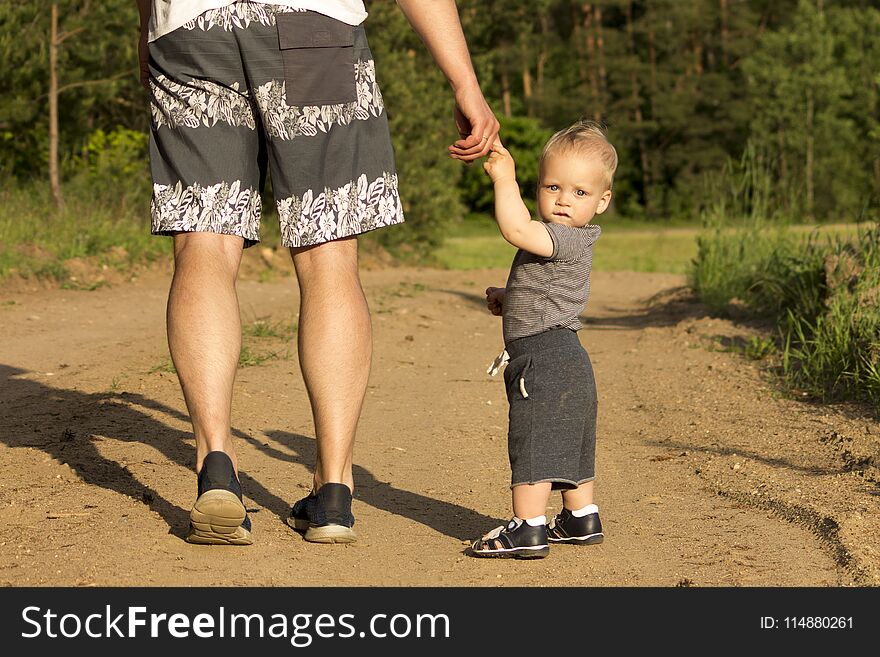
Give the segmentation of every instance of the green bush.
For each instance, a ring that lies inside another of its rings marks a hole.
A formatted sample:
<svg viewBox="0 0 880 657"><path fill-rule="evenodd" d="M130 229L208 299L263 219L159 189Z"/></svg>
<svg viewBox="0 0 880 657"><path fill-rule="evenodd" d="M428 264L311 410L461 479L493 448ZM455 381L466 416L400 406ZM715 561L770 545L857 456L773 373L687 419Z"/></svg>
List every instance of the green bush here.
<svg viewBox="0 0 880 657"><path fill-rule="evenodd" d="M148 148L149 135L146 133L119 126L109 133L99 129L91 133L81 153L73 159L69 166L70 184L76 187L90 188L96 196L107 199L112 202L123 198L133 202L148 200L150 195Z"/></svg>

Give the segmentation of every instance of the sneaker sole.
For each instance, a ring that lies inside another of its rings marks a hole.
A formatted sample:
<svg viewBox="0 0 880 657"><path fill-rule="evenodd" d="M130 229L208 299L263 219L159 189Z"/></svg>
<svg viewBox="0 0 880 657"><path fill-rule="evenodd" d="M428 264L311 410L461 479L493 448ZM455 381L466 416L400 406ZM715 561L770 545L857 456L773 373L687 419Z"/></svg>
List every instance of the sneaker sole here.
<svg viewBox="0 0 880 657"><path fill-rule="evenodd" d="M246 509L236 495L230 491L217 489L205 492L196 500L190 515L190 533L186 539L189 543L205 545L249 545L253 543L252 534L241 525L246 516Z"/></svg>
<svg viewBox="0 0 880 657"><path fill-rule="evenodd" d="M305 540L310 542L328 544L347 544L356 542L357 536L351 528L341 525L311 526L308 520L296 519L287 518L287 524L298 532L302 533Z"/></svg>
<svg viewBox="0 0 880 657"><path fill-rule="evenodd" d="M557 543L577 545L594 545L602 543L604 539L604 533L598 533L582 537L553 538L552 536L548 536L548 540L552 543Z"/></svg>
<svg viewBox="0 0 880 657"><path fill-rule="evenodd" d="M527 559L536 559L548 557L549 551L549 546L537 546L533 548L520 548L502 549L483 551L478 551L471 549L471 554L476 557L481 558L504 558Z"/></svg>

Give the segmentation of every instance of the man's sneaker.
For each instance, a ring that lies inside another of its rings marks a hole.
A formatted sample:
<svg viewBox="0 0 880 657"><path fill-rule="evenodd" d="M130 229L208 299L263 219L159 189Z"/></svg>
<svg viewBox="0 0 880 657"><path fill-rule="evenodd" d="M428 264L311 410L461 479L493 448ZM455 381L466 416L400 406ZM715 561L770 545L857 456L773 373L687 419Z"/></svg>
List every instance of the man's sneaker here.
<svg viewBox="0 0 880 657"><path fill-rule="evenodd" d="M593 513L580 517L576 517L568 509L564 508L551 522L547 528L548 540L552 543L563 543L579 545L592 545L602 543L604 536L598 513Z"/></svg>
<svg viewBox="0 0 880 657"><path fill-rule="evenodd" d="M305 540L318 543L354 543L357 538L352 528L355 520L351 512L352 496L351 490L343 483L326 483L321 486L317 493L312 493L294 504L287 520L288 525L304 535Z"/></svg>
<svg viewBox="0 0 880 657"><path fill-rule="evenodd" d="M189 543L212 545L252 545L251 524L242 500L241 486L235 474L234 466L229 456L223 452L213 451L206 456L198 476L198 496L190 515L190 533L186 539Z"/></svg>
<svg viewBox="0 0 880 657"><path fill-rule="evenodd" d="M545 525L532 526L519 518L515 517L505 526L499 526L479 539L473 541L470 547L470 555L477 557L483 557L533 559L546 557L549 553L547 530Z"/></svg>

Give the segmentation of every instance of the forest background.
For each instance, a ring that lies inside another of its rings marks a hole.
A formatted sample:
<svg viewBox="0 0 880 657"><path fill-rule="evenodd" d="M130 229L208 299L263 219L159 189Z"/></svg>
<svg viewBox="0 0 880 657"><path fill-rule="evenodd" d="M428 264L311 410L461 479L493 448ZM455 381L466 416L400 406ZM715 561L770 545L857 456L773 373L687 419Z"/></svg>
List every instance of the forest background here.
<svg viewBox="0 0 880 657"><path fill-rule="evenodd" d="M533 196L538 152L547 135L581 117L604 121L620 154L614 211L617 218L664 225L697 221L713 208L738 216L763 215L796 222L849 222L876 218L880 185L880 8L872 0L603 0L588 3L565 0L459 0L459 10L481 83L503 126L502 136L515 155L525 197ZM150 191L147 165L148 97L136 78L137 15L131 0L44 0L0 3L0 176L7 213L47 223L52 206L88 207L107 216L94 222L111 235L94 237L85 251L100 250L129 232L117 224L122 219L142 231ZM491 211L491 190L480 166L464 167L446 157L445 146L456 138L451 120L453 94L392 0L367 1L369 34L391 124L408 221L403 229L376 234L383 246L400 257L426 260L466 217ZM2 249L22 241L9 234ZM57 125L50 109L57 100Z"/></svg>

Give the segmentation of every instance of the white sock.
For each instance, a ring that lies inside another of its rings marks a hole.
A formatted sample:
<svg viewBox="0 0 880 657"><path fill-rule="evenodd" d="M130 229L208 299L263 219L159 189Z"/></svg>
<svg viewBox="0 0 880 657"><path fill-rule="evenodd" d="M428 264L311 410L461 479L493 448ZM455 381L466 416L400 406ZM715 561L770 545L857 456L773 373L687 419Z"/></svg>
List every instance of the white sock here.
<svg viewBox="0 0 880 657"><path fill-rule="evenodd" d="M598 513L598 506L595 504L589 504L580 509L571 511L571 512L574 517L583 517L590 514Z"/></svg>
<svg viewBox="0 0 880 657"><path fill-rule="evenodd" d="M525 519L525 522L530 526L534 527L541 526L546 524L546 515L541 515L534 518L529 519Z"/></svg>

